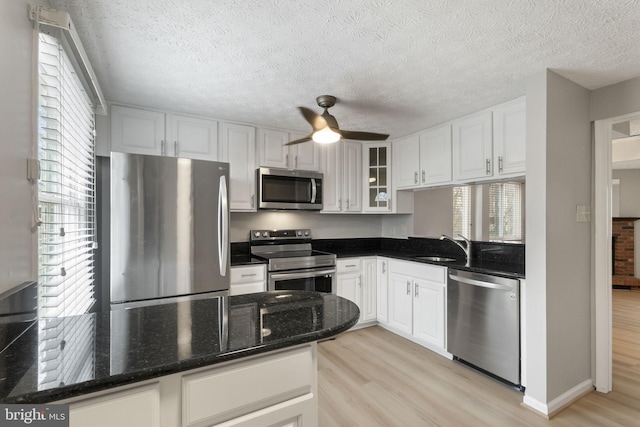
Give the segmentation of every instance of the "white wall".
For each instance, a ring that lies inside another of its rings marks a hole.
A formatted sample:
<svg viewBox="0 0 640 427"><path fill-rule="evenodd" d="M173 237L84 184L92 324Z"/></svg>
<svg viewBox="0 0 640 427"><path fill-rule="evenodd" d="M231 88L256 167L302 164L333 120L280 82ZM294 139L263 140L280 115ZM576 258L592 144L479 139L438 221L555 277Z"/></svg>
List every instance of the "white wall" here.
<svg viewBox="0 0 640 427"><path fill-rule="evenodd" d="M231 242L244 242L249 241L249 230L254 229L310 228L314 239L377 237L381 236L381 215L341 214L322 214L315 212L293 211L261 211L254 213L232 212L230 220L230 236Z"/></svg>
<svg viewBox="0 0 640 427"><path fill-rule="evenodd" d="M453 200L452 195L453 187L416 191L414 194L414 203L413 228L415 236L437 238L443 234L451 235L453 228Z"/></svg>
<svg viewBox="0 0 640 427"><path fill-rule="evenodd" d="M32 120L33 102L32 66L33 62L33 46L34 34L27 14L28 4L46 4L42 1L32 0L0 1L0 38L2 57L2 64L0 68L0 83L2 87L0 99L0 141L2 154L0 158L0 256L0 293L12 288L27 280L35 280L37 265L34 252L36 246L35 235L32 231L32 189L26 178L26 163L33 151L34 124Z"/></svg>
<svg viewBox="0 0 640 427"><path fill-rule="evenodd" d="M621 169L612 171L612 178L616 179L620 179L620 183L618 187L619 193L619 212L617 216L624 217L640 217L640 198L638 195L640 191L640 169Z"/></svg>
<svg viewBox="0 0 640 427"><path fill-rule="evenodd" d="M591 380L591 289L590 285L591 241L591 228L589 223L576 223L576 205L591 206L591 129L589 117L589 91L548 70L531 78L527 90L527 174L526 215L528 223L526 252L527 264L527 293L526 297L527 325L527 385L525 403L533 401L552 407L554 399Z"/></svg>

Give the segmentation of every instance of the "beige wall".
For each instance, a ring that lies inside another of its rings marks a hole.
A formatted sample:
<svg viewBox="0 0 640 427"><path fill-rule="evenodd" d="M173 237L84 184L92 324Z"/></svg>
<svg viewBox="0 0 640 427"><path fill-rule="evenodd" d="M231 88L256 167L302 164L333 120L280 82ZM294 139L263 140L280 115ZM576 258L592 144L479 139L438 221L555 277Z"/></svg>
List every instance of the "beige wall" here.
<svg viewBox="0 0 640 427"><path fill-rule="evenodd" d="M527 397L546 404L591 378L591 290L590 286L591 256L591 228L589 223L576 222L576 205L591 206L591 129L589 117L589 91L582 87L548 70L531 78L527 90L527 192L526 196L527 238L526 252L527 266L526 320L527 346Z"/></svg>
<svg viewBox="0 0 640 427"><path fill-rule="evenodd" d="M453 214L452 187L447 188L441 188L418 191L414 192L414 204L413 227L415 236L436 238L443 234L451 235L453 227Z"/></svg>
<svg viewBox="0 0 640 427"><path fill-rule="evenodd" d="M26 178L26 160L32 155L34 134L32 86L33 40L34 35L31 24L27 16L28 4L44 4L44 1L11 0L0 2L0 40L2 56L2 64L0 68L0 84L2 88L0 100L0 141L2 154L0 158L0 256L0 293L15 287L24 281L36 279L35 235L32 231L32 189Z"/></svg>
<svg viewBox="0 0 640 427"><path fill-rule="evenodd" d="M381 237L381 215L375 214L371 215L353 214L322 214L315 212L293 211L260 211L256 213L245 213L237 212L231 213L230 224L230 236L231 242L245 242L249 240L249 230L255 229L311 228L314 239L338 238Z"/></svg>
<svg viewBox="0 0 640 427"><path fill-rule="evenodd" d="M590 116L592 121L611 118L640 111L640 77L632 79L592 91L591 96Z"/></svg>
<svg viewBox="0 0 640 427"><path fill-rule="evenodd" d="M618 216L623 217L640 217L640 199L639 195L640 191L640 169L621 169L621 170L612 170L612 178L616 179L620 179L619 192L619 212Z"/></svg>

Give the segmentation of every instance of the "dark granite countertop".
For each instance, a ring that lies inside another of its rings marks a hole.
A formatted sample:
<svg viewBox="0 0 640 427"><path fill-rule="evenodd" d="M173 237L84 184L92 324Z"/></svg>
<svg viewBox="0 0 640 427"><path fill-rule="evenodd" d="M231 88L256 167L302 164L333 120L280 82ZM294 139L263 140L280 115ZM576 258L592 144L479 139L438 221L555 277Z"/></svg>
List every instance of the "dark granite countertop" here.
<svg viewBox="0 0 640 427"><path fill-rule="evenodd" d="M27 329L0 354L0 402L5 403L43 403L56 401L183 371L331 337L350 328L357 323L360 314L357 306L350 301L335 295L300 291L275 291L227 297L219 297L62 318L33 321Z"/></svg>
<svg viewBox="0 0 640 427"><path fill-rule="evenodd" d="M383 238L318 239L311 241L314 249L336 254L338 258L373 256L382 256L404 260L438 265L470 271L508 277L525 278L524 244L508 244L488 242L473 242L474 248L470 262L466 265L463 251L455 245L450 242L432 238L411 237L407 239ZM249 254L250 247L247 242L232 243L232 265L240 265L249 264L248 260L253 257ZM455 258L456 262L436 262L417 259L416 257L425 255ZM254 258L251 263L262 263L266 262Z"/></svg>
<svg viewBox="0 0 640 427"><path fill-rule="evenodd" d="M266 264L267 261L263 259L257 258L248 253L244 254L232 254L230 261L231 266L240 266L255 265Z"/></svg>

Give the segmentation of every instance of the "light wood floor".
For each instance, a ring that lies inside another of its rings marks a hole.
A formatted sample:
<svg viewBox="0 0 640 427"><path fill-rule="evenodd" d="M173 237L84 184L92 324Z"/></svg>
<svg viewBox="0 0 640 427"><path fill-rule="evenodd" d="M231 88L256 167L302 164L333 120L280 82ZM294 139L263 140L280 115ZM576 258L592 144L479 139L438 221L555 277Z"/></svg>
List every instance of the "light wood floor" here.
<svg viewBox="0 0 640 427"><path fill-rule="evenodd" d="M640 426L640 291L614 290L613 334L614 344L614 391L604 394L593 391L548 421L521 404L523 395L492 379L456 362L451 361L379 327L372 327L344 333L334 340L319 343L319 423L320 427L341 426L585 426Z"/></svg>

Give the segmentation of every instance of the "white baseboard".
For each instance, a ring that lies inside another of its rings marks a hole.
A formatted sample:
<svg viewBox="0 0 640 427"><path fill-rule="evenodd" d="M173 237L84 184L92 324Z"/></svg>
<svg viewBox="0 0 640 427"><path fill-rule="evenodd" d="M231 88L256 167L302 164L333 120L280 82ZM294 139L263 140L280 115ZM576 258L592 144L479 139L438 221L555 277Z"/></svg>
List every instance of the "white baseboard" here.
<svg viewBox="0 0 640 427"><path fill-rule="evenodd" d="M593 389L593 383L592 379L587 379L551 401L547 404L541 402L527 395L525 390L525 395L523 399L523 404L540 413L549 418L559 411L563 409Z"/></svg>

